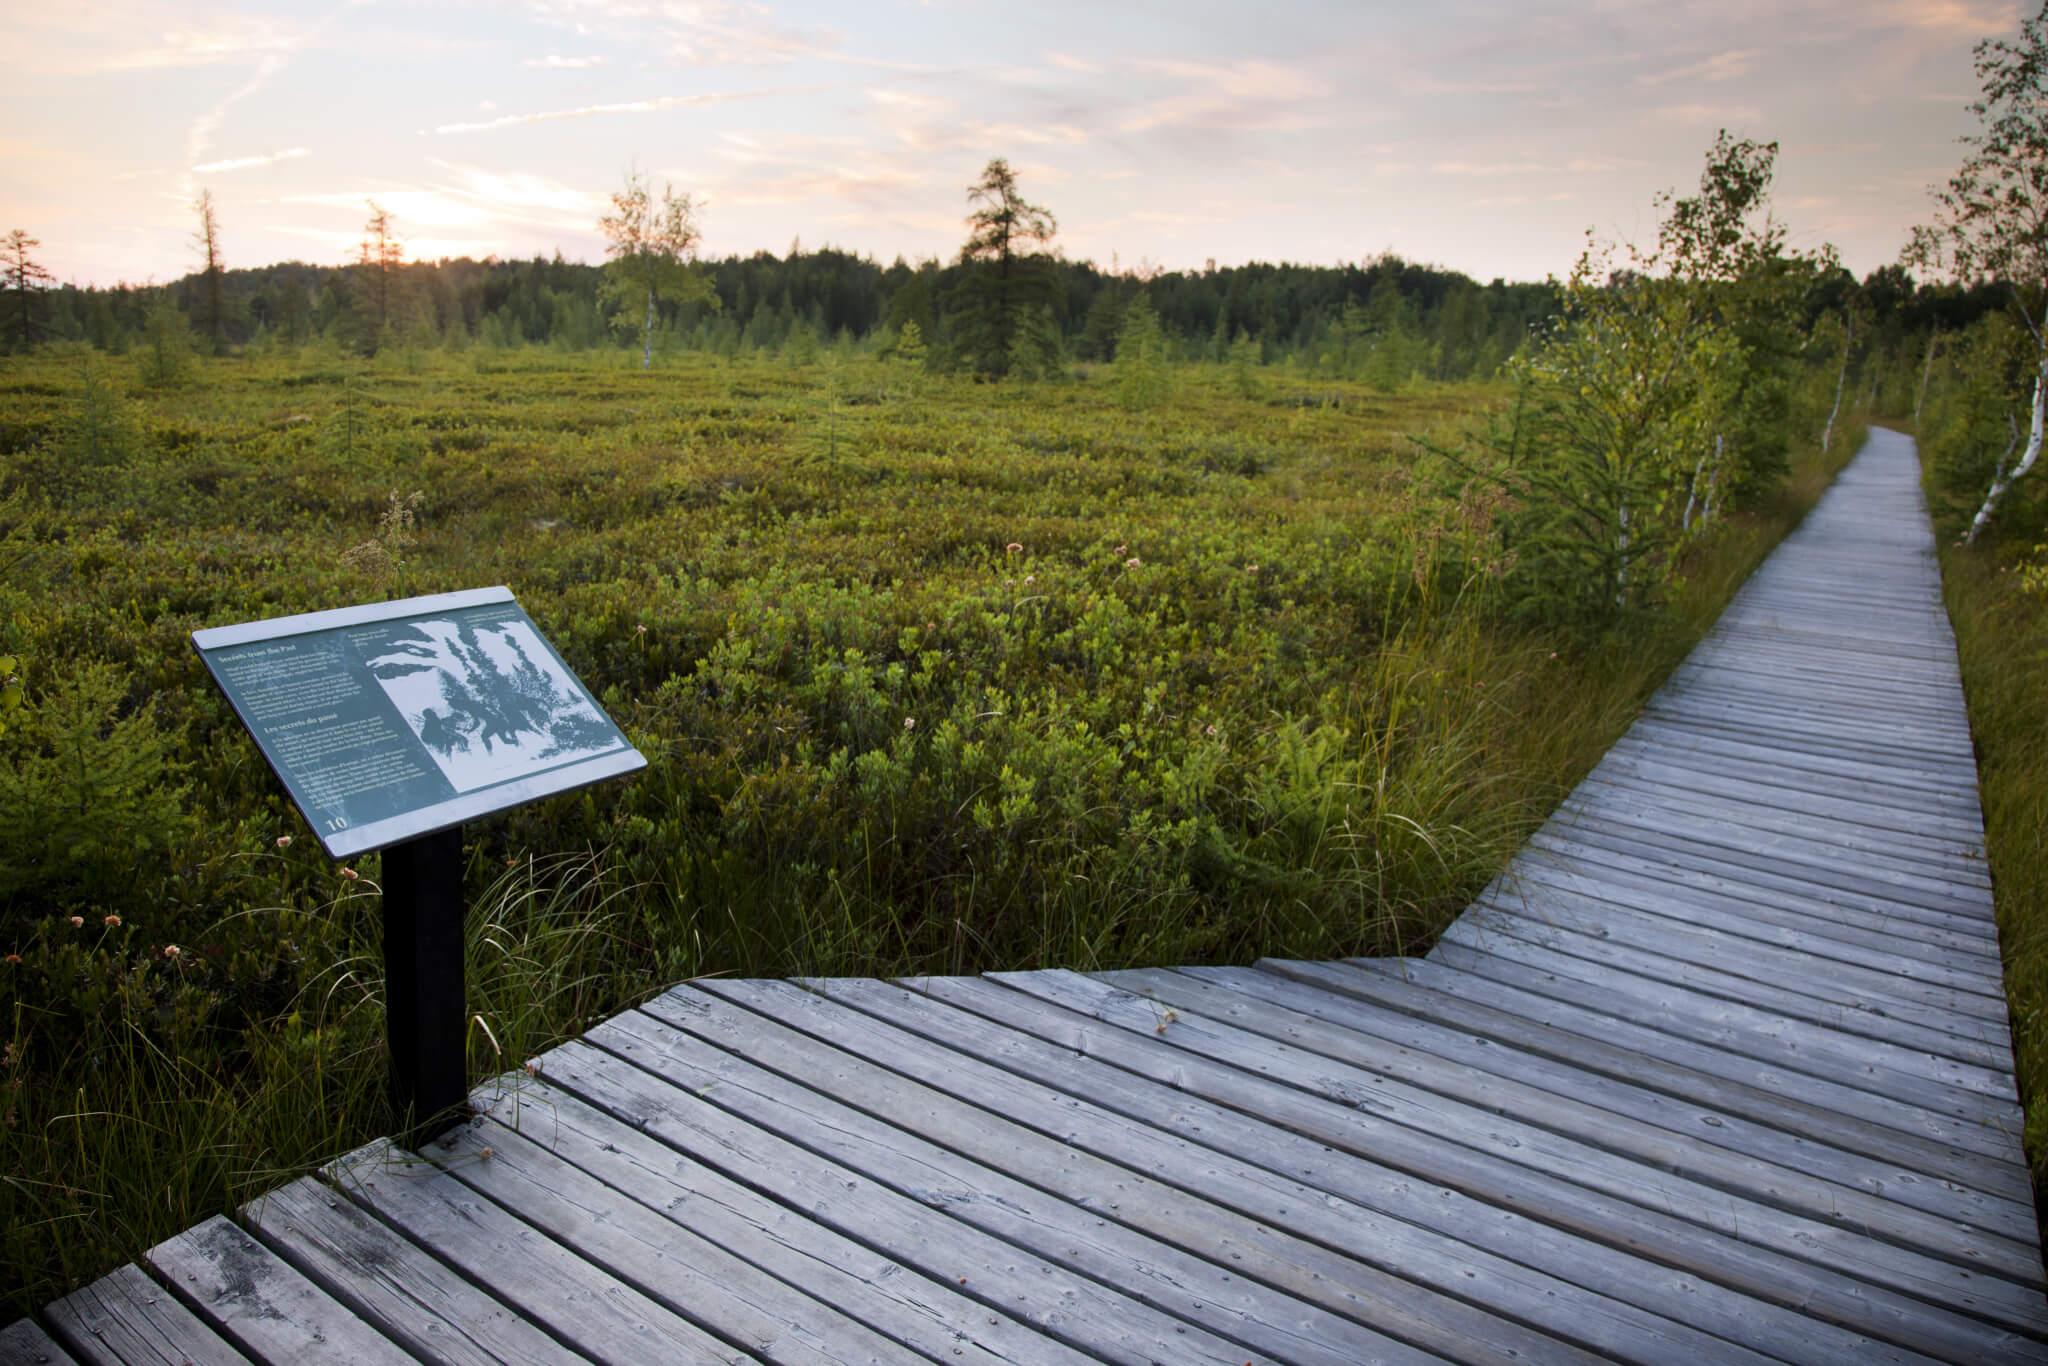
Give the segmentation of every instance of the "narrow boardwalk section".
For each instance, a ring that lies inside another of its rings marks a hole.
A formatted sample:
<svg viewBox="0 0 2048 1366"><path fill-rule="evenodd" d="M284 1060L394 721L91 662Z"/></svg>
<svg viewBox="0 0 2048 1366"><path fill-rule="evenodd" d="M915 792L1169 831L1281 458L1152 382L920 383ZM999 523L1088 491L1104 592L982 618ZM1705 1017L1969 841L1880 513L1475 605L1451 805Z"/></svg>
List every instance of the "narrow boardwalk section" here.
<svg viewBox="0 0 2048 1366"><path fill-rule="evenodd" d="M674 989L478 1092L479 1119L421 1155L376 1145L178 1238L0 1337L0 1361L676 1361L1249 1362L1987 1362L2048 1360L2048 1302L2020 1125L1970 740L1910 441L1881 431L1595 771L1426 958L1089 973L1055 971L907 981L705 982Z"/></svg>

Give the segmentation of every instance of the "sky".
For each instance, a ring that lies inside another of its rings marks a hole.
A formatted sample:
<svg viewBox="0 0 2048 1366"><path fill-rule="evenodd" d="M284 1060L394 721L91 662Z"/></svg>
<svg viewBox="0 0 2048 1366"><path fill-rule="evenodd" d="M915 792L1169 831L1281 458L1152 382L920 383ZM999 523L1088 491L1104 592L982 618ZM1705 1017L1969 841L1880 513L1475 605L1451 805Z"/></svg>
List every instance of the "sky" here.
<svg viewBox="0 0 2048 1366"><path fill-rule="evenodd" d="M1973 44L2016 32L2020 8L2007 0L1580 0L1288 3L869 0L862 5L704 0L401 0L264 4L11 0L0 57L0 229L25 228L58 278L83 283L169 281L194 268L192 200L203 187L215 195L228 265L348 260L373 198L389 211L410 258L603 254L597 220L630 170L695 196L707 256L833 245L881 259L953 256L965 235L966 189L990 157L1008 157L1028 199L1053 211L1065 255L1123 267L1197 268L1256 260L1333 264L1393 252L1491 280L1566 274L1591 230L1609 242L1653 237L1658 190L1693 187L1718 129L1781 144L1773 204L1797 247L1833 242L1859 275L1894 259L1973 126Z"/></svg>

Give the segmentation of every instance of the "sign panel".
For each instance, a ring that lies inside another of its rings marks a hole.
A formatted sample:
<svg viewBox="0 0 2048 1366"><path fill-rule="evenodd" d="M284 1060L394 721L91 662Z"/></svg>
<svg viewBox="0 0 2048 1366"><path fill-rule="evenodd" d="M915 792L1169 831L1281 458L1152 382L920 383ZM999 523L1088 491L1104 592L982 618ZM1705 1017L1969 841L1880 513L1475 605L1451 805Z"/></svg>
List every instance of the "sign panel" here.
<svg viewBox="0 0 2048 1366"><path fill-rule="evenodd" d="M340 858L452 826L478 816L643 768L647 764L530 621L507 588L497 587L294 616L194 632L201 657L331 856Z"/></svg>

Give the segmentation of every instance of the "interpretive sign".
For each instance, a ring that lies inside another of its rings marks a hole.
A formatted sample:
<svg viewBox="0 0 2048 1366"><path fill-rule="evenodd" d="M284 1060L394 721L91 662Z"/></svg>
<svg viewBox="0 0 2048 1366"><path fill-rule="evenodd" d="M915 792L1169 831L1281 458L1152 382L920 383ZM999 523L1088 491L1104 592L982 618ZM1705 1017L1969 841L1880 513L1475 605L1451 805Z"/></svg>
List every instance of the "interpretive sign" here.
<svg viewBox="0 0 2048 1366"><path fill-rule="evenodd" d="M468 819L646 767L638 753L534 626L507 588L495 587L286 617L194 632L194 642L206 664L330 855L344 857L454 826Z"/></svg>

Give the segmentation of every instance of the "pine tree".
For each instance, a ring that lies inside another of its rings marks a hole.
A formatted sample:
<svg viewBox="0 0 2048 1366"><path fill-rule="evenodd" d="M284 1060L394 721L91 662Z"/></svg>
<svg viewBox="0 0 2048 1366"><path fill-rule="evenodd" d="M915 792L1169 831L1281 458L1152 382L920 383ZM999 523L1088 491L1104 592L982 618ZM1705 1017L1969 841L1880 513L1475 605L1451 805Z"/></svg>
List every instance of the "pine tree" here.
<svg viewBox="0 0 2048 1366"><path fill-rule="evenodd" d="M1013 336L1009 358L1009 373L1014 377L1030 380L1065 378L1066 366L1064 347L1057 323L1049 307L1043 304L1024 310Z"/></svg>
<svg viewBox="0 0 2048 1366"><path fill-rule="evenodd" d="M14 296L10 319L12 346L26 348L34 344L43 327L36 315L39 295L55 281L53 275L28 254L41 243L19 228L8 233L0 252L4 257L5 289Z"/></svg>
<svg viewBox="0 0 2048 1366"><path fill-rule="evenodd" d="M157 291L146 316L139 363L140 376L144 384L154 388L169 388L183 383L189 370L192 346L189 325L167 289Z"/></svg>
<svg viewBox="0 0 2048 1366"><path fill-rule="evenodd" d="M1058 229L1050 211L1023 200L1015 175L1004 157L989 160L981 177L966 193L974 208L967 220L971 232L959 255L962 265L969 267L959 325L962 348L973 368L997 376L1007 370L1015 336L1027 309L1048 301L1057 285L1041 254Z"/></svg>
<svg viewBox="0 0 2048 1366"><path fill-rule="evenodd" d="M1118 336L1114 366L1119 400L1126 408L1137 410L1153 407L1164 398L1168 387L1164 334L1148 297L1142 291L1127 306Z"/></svg>
<svg viewBox="0 0 2048 1366"><path fill-rule="evenodd" d="M893 349L894 357L913 366L921 367L927 362L928 352L922 330L913 318L903 322Z"/></svg>

